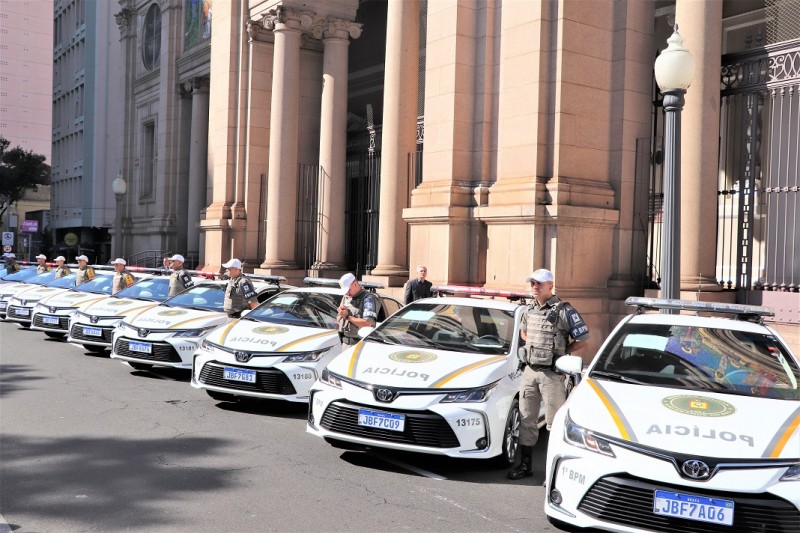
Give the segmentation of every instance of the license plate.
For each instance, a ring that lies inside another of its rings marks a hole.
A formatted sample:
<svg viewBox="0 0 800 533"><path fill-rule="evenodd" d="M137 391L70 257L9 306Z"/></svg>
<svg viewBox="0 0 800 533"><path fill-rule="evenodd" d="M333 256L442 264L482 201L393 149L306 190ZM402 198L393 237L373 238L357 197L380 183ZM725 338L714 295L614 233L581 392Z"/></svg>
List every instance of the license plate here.
<svg viewBox="0 0 800 533"><path fill-rule="evenodd" d="M21 307L14 307L13 310L14 314L18 316L30 316L30 309L25 307L19 308Z"/></svg>
<svg viewBox="0 0 800 533"><path fill-rule="evenodd" d="M256 383L256 371L229 367L224 367L224 371L223 375L224 379L228 380L252 383Z"/></svg>
<svg viewBox="0 0 800 533"><path fill-rule="evenodd" d="M42 321L44 324L59 325L60 322L58 317L48 316L42 316Z"/></svg>
<svg viewBox="0 0 800 533"><path fill-rule="evenodd" d="M143 342L129 341L129 347L130 351L135 352L150 354L152 353L152 344Z"/></svg>
<svg viewBox="0 0 800 533"><path fill-rule="evenodd" d="M101 337L103 336L101 328L83 326L83 331L84 335L90 336ZM146 353L150 353L149 344L148 345L148 349ZM139 351L132 348L131 346L131 351ZM136 343L139 344L146 344L144 343Z"/></svg>
<svg viewBox="0 0 800 533"><path fill-rule="evenodd" d="M682 518L692 520L731 526L733 522L734 502L727 500L656 490L654 496L654 503L653 510L655 514Z"/></svg>
<svg viewBox="0 0 800 533"><path fill-rule="evenodd" d="M405 415L388 413L359 408L358 425L368 427L390 430L400 432L404 431Z"/></svg>
<svg viewBox="0 0 800 533"><path fill-rule="evenodd" d="M4 301L0 301L0 308L1 310L5 310L6 309L8 304Z"/></svg>

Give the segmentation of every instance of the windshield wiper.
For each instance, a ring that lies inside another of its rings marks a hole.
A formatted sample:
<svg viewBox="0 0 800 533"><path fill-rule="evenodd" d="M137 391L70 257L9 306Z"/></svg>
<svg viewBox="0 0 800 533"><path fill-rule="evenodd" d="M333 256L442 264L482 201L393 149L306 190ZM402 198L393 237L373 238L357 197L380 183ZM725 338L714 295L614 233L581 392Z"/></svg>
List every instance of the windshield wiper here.
<svg viewBox="0 0 800 533"><path fill-rule="evenodd" d="M634 384L647 384L641 381L618 373L601 371L592 371L589 377L598 377L608 379L613 381L617 381Z"/></svg>
<svg viewBox="0 0 800 533"><path fill-rule="evenodd" d="M372 336L372 335L364 339L366 340L388 345L396 345L399 343L389 341L386 337L380 336Z"/></svg>

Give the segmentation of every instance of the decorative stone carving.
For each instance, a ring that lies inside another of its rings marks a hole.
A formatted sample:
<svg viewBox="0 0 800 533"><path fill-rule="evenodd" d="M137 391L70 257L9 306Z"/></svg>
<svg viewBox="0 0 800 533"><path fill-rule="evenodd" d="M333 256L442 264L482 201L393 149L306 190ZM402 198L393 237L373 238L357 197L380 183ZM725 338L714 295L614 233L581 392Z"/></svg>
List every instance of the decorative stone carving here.
<svg viewBox="0 0 800 533"><path fill-rule="evenodd" d="M281 25L294 29L302 31L303 35L318 40L326 38L359 38L362 32L362 24L335 17L320 17L310 11L302 11L279 6L266 12L261 18L258 24L263 28L269 31L275 31ZM258 32L253 21L248 21L248 33L252 39L259 40L257 36Z"/></svg>
<svg viewBox="0 0 800 533"><path fill-rule="evenodd" d="M180 98L189 98L194 94L200 92L209 92L210 80L206 77L194 77L187 80L184 80L178 83L178 93Z"/></svg>
<svg viewBox="0 0 800 533"><path fill-rule="evenodd" d="M135 34L135 26L132 24L134 13L132 9L125 7L118 13L114 15L117 24L120 30L120 38L124 38Z"/></svg>

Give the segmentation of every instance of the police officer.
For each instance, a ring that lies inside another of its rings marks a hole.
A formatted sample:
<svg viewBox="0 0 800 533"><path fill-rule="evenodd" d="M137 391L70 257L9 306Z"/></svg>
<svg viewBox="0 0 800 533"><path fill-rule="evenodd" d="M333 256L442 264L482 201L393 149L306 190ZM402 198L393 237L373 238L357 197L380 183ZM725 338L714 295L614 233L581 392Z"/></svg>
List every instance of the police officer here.
<svg viewBox="0 0 800 533"><path fill-rule="evenodd" d="M194 286L192 279L183 267L184 257L178 253L169 258L172 270L169 280L169 288L168 297L171 297L181 292Z"/></svg>
<svg viewBox="0 0 800 533"><path fill-rule="evenodd" d="M253 309L258 305L257 296L256 292L251 282L242 272L242 264L240 260L234 258L222 265L227 271L229 278L226 288L223 308L229 318L239 318L242 311L248 308Z"/></svg>
<svg viewBox="0 0 800 533"><path fill-rule="evenodd" d="M57 265L55 277L60 278L67 276L71 273L70 269L64 265L65 261L65 256L59 256L54 259Z"/></svg>
<svg viewBox="0 0 800 533"><path fill-rule="evenodd" d="M431 282L426 280L427 272L427 268L424 264L417 267L417 278L408 281L405 290L405 298L404 302L406 305L419 299L431 297L432 295L431 289L432 285Z"/></svg>
<svg viewBox="0 0 800 533"><path fill-rule="evenodd" d="M20 270L20 265L16 262L16 258L14 253L4 253L5 261L5 265L6 273L9 274L17 272Z"/></svg>
<svg viewBox="0 0 800 533"><path fill-rule="evenodd" d="M84 255L80 255L75 258L78 264L78 269L76 276L75 285L78 286L86 282L93 280L95 276L95 273L92 267L88 266L88 257Z"/></svg>
<svg viewBox="0 0 800 533"><path fill-rule="evenodd" d="M112 295L134 284L135 280L131 273L126 268L126 260L122 258L117 258L111 263L114 265L115 273L112 282Z"/></svg>
<svg viewBox="0 0 800 533"><path fill-rule="evenodd" d="M36 256L36 258L38 263L36 268L37 270L37 274L42 274L50 271L52 269L46 263L47 258L44 254L40 254Z"/></svg>
<svg viewBox="0 0 800 533"><path fill-rule="evenodd" d="M358 330L363 327L369 326L374 327L376 324L378 313L380 309L380 301L376 295L363 289L352 273L347 273L341 277L339 282L343 295L338 311L339 335L342 344L346 346L354 345L359 341Z"/></svg>
<svg viewBox="0 0 800 533"><path fill-rule="evenodd" d="M520 430L521 462L519 466L508 473L508 478L516 480L533 474L532 461L532 452L539 435L538 423L540 403L544 404L546 425L549 430L555 414L565 401L566 393L563 375L556 372L554 364L557 358L573 351L589 337L589 330L579 313L566 302L561 301L553 292L554 280L553 273L546 269L537 269L525 281L530 283L534 299L523 316L520 335L525 342L526 359L520 363L524 368L520 385L520 405L521 423Z"/></svg>

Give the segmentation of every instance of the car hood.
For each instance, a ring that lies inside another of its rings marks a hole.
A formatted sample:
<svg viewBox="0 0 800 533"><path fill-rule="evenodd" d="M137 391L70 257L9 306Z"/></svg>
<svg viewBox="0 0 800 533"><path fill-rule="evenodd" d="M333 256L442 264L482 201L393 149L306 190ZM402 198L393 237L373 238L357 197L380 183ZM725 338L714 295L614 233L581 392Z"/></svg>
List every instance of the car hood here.
<svg viewBox="0 0 800 533"><path fill-rule="evenodd" d="M40 304L52 307L71 307L78 308L108 297L104 294L91 293L76 291L68 289L62 289L61 291L53 295L40 300Z"/></svg>
<svg viewBox="0 0 800 533"><path fill-rule="evenodd" d="M797 458L800 454L800 401L794 401L645 386L592 379L587 379L573 391L566 406L570 417L576 424L599 433L671 452L713 457L746 458Z"/></svg>
<svg viewBox="0 0 800 533"><path fill-rule="evenodd" d="M250 351L310 351L333 343L339 344L337 331L323 328L315 328L259 322L248 320L235 320L225 327L219 328L211 332L206 339L210 342L232 349Z"/></svg>
<svg viewBox="0 0 800 533"><path fill-rule="evenodd" d="M482 354L475 354L432 349L421 349L363 341L335 358L328 367L332 372L367 383L398 387L442 389L476 387L490 383L501 378L507 369L508 355L497 356Z"/></svg>
<svg viewBox="0 0 800 533"><path fill-rule="evenodd" d="M223 323L228 318L225 313L159 305L146 310L128 321L132 326L152 329L189 329L202 328Z"/></svg>
<svg viewBox="0 0 800 533"><path fill-rule="evenodd" d="M158 305L157 303L150 301L125 298L117 298L108 297L90 304L83 309L83 312L92 315L108 317L123 317L132 313L140 312Z"/></svg>
<svg viewBox="0 0 800 533"><path fill-rule="evenodd" d="M28 302L35 302L47 297L53 296L57 293L62 292L68 289L54 287L36 286L27 285L27 290L22 290L16 291L13 295L13 297Z"/></svg>
<svg viewBox="0 0 800 533"><path fill-rule="evenodd" d="M23 283L16 283L8 282L0 287L0 298L9 296L13 296L21 292L29 290L33 288L44 288L40 286Z"/></svg>

